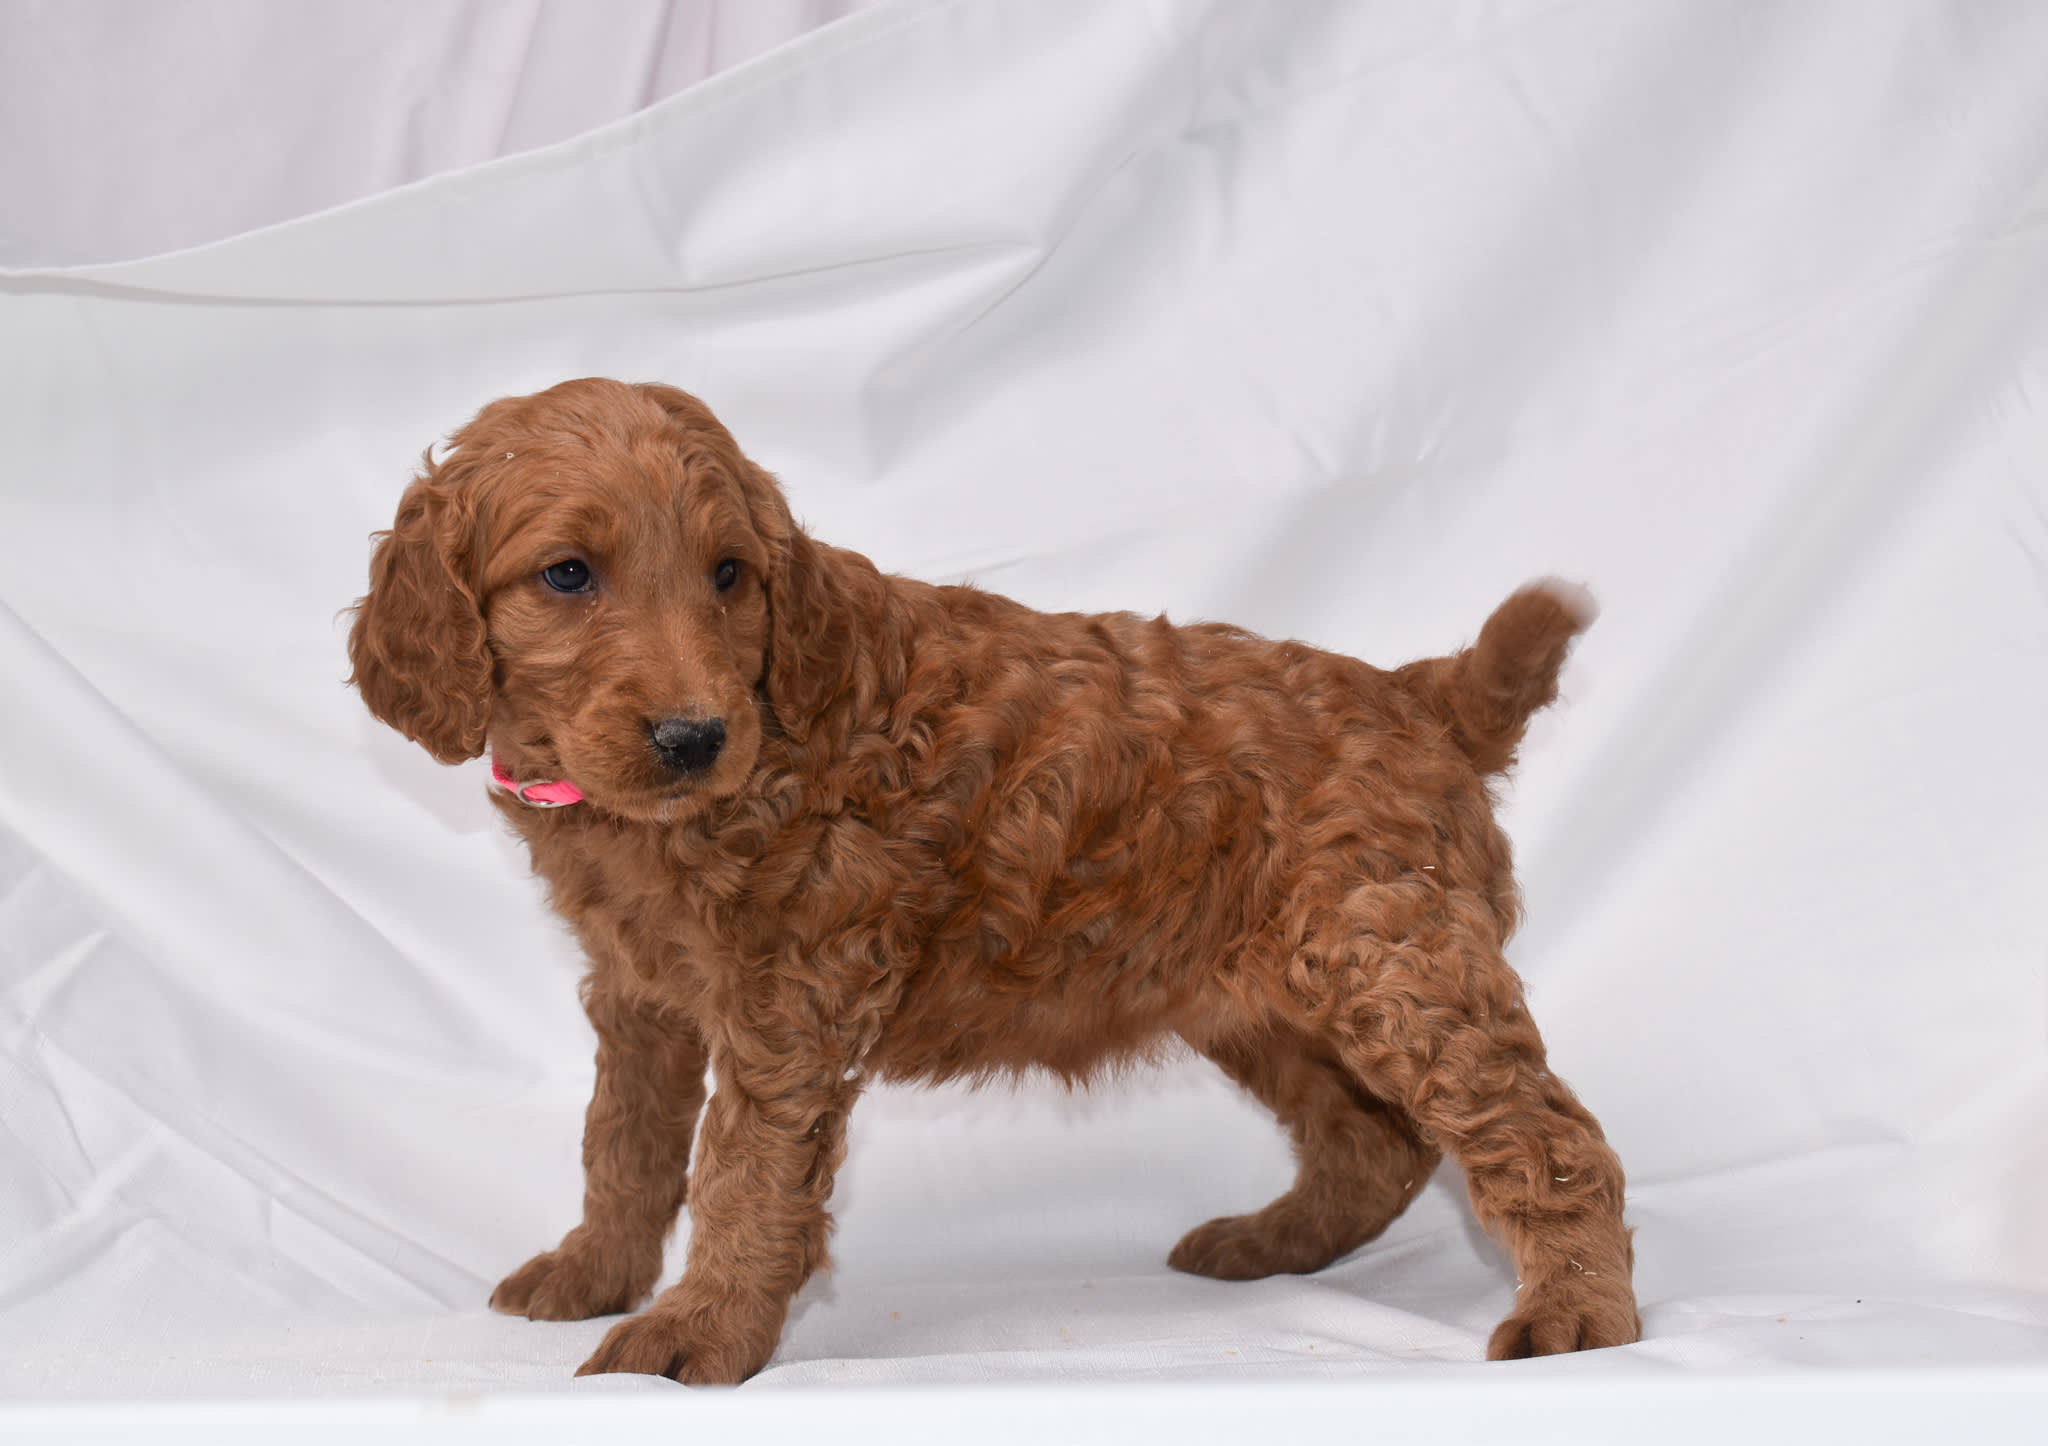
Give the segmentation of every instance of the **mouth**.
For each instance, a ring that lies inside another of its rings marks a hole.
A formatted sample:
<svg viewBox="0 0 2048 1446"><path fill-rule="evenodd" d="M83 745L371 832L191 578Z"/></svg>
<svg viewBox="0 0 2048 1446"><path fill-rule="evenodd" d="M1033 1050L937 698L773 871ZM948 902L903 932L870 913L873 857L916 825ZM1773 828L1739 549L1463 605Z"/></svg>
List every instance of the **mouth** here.
<svg viewBox="0 0 2048 1446"><path fill-rule="evenodd" d="M575 777L595 808L622 818L669 823L744 789L758 749L757 734L741 726L729 740L721 734L717 749L698 749L709 756L691 757L691 739L669 739L672 758L664 757L657 738L652 745L638 730L589 727L573 731L582 745L560 749L562 769Z"/></svg>
<svg viewBox="0 0 2048 1446"><path fill-rule="evenodd" d="M656 785L611 793L604 797L601 804L607 811L629 818L647 819L665 823L674 821L680 811L705 802L713 796L695 780L668 780Z"/></svg>

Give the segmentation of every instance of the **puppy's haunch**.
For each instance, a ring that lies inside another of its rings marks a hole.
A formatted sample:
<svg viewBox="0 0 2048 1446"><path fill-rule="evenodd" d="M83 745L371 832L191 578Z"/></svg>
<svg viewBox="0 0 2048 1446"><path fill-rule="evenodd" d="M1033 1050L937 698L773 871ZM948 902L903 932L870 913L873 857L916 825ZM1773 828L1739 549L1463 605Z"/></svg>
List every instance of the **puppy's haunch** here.
<svg viewBox="0 0 2048 1446"><path fill-rule="evenodd" d="M1592 1118L1554 1074L1501 947L1518 917L1508 844L1493 820L1487 778L1509 767L1530 713L1552 700L1569 641L1592 617L1582 590L1538 583L1503 602L1469 650L1391 670L1217 625L1037 612L992 594L882 575L863 557L814 541L704 405L677 390L588 379L487 406L415 480L378 545L349 640L355 682L371 711L447 763L491 752L496 798L590 957L584 1002L601 1041L586 1131L584 1221L497 1287L493 1306L542 1320L634 1310L660 1275L663 1241L687 1197L694 1223L682 1282L612 1330L583 1371L644 1371L698 1383L741 1381L770 1359L793 1294L826 1259L829 1198L850 1112L867 1079L977 1079L1040 1067L1074 1080L1179 1035L1274 1110L1291 1132L1300 1166L1294 1187L1260 1211L1198 1226L1170 1254L1175 1268L1231 1279L1315 1270L1375 1237L1407 1204L1445 1151L1463 1164L1478 1217L1511 1251L1522 1286L1488 1350L1496 1359L1625 1343L1639 1336L1619 1164Z"/></svg>

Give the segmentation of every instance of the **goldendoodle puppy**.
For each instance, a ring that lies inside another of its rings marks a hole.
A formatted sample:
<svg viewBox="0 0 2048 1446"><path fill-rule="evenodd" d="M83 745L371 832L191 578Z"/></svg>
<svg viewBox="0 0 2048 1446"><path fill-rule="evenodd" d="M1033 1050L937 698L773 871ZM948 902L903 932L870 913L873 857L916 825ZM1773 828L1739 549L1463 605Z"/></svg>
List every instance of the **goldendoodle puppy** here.
<svg viewBox="0 0 2048 1446"><path fill-rule="evenodd" d="M1170 1254L1176 1268L1230 1279L1315 1270L1379 1234L1449 1152L1463 1166L1478 1217L1511 1251L1522 1286L1488 1353L1500 1358L1612 1345L1638 1338L1621 1167L1592 1117L1554 1074L1502 949L1519 904L1489 795L1591 610L1578 589L1539 583L1504 601L1469 650L1387 671L1299 644L1127 615L1047 615L982 591L895 578L799 529L777 487L699 401L674 389L587 379L488 405L410 487L377 550L349 640L355 683L372 712L448 763L491 752L497 800L590 957L584 1001L601 1043L585 1141L584 1221L497 1287L496 1308L552 1320L634 1310L653 1286L686 1188L693 1224L682 1282L612 1330L585 1368L735 1383L771 1358L792 1296L827 1257L828 1201L853 1105L869 1079L978 1079L1040 1067L1074 1080L1179 1036L1272 1108L1292 1133L1300 1168L1294 1187L1260 1211L1199 1225Z"/></svg>

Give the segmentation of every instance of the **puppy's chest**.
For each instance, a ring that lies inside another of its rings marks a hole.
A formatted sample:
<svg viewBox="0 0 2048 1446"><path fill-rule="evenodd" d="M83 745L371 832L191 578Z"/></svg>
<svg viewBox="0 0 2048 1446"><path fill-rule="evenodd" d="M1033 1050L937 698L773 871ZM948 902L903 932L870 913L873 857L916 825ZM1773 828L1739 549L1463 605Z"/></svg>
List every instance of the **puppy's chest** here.
<svg viewBox="0 0 2048 1446"><path fill-rule="evenodd" d="M553 908L575 928L598 969L621 964L644 984L681 985L718 941L714 921L707 913L702 874L679 861L668 830L594 823L568 829L549 818L541 828L524 829L536 872L545 880Z"/></svg>
<svg viewBox="0 0 2048 1446"><path fill-rule="evenodd" d="M753 973L800 956L829 972L832 958L850 952L864 956L846 966L865 980L881 956L913 952L933 919L944 915L955 888L935 855L909 841L885 839L858 811L797 810L790 818L759 818L723 829L590 824L574 829L539 828L526 832L536 870L546 880L554 907L575 927L594 955L618 954L644 978L697 986L717 977Z"/></svg>

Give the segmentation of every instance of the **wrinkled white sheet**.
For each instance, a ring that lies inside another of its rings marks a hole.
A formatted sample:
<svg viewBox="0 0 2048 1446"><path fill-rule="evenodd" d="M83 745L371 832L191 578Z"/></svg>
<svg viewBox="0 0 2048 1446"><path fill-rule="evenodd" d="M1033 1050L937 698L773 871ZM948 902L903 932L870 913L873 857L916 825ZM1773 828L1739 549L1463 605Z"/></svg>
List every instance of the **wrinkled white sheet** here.
<svg viewBox="0 0 2048 1446"><path fill-rule="evenodd" d="M43 267L118 261L208 243L433 175L569 138L624 116L873 0L347 0L0 0L0 266Z"/></svg>
<svg viewBox="0 0 2048 1446"><path fill-rule="evenodd" d="M494 1318L488 1286L575 1221L591 1040L574 1003L575 954L484 800L480 765L446 771L371 720L344 686L343 609L421 449L493 397L588 373L677 382L710 401L820 534L908 574L975 581L1043 606L1214 616L1388 663L1453 647L1521 580L1551 572L1588 581L1603 603L1506 801L1531 917L1512 949L1553 1054L1629 1165L1645 1341L1568 1360L1480 1364L1514 1282L1447 1170L1383 1239L1317 1276L1228 1285L1170 1274L1163 1256L1188 1225L1266 1201L1290 1173L1272 1123L1203 1065L1182 1061L1093 1091L874 1091L855 1116L831 1277L808 1287L756 1392L842 1384L1188 1382L1234 1386L1274 1428L1346 1401L1313 1386L1432 1383L1451 1440L1464 1393L1534 1391L1541 1416L1656 1382L1835 1367L1828 1421L1884 1418L1860 1368L1948 1367L1916 1390L2013 1421L2048 1402L2048 827L2048 9L2002 4L1238 4L962 0L877 6L585 137L201 249L121 265L0 273L0 687L0 1397L21 1401L576 1391L596 1410L669 1382L567 1379L607 1326ZM956 1397L916 1396L860 1419L902 1425Z"/></svg>

